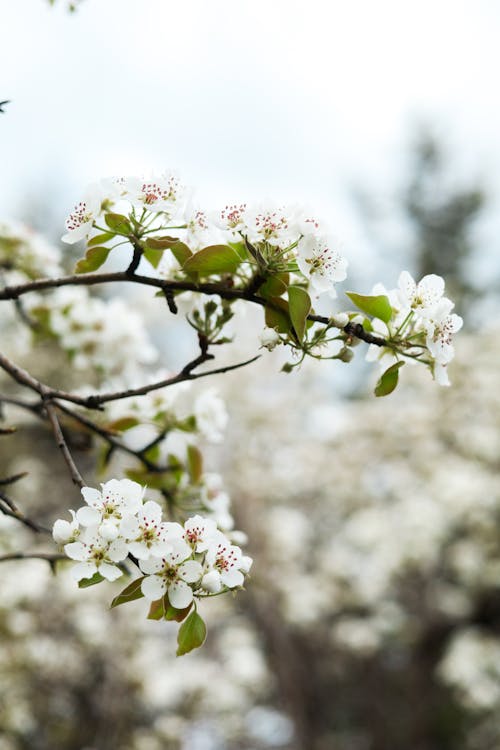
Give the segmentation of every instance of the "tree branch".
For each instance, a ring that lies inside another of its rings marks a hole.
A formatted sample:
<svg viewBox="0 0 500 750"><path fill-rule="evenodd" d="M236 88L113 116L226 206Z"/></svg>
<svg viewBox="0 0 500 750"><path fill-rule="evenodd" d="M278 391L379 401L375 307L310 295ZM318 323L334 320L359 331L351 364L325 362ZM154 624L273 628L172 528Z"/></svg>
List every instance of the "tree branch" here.
<svg viewBox="0 0 500 750"><path fill-rule="evenodd" d="M224 299L238 299L262 306L274 307L270 301L258 296L251 285L246 289L237 289L228 287L224 284L211 282L199 283L188 281L172 281L141 275L130 272L130 265L126 272L96 273L73 275L50 279L39 279L23 284L9 286L0 291L0 300L16 299L20 296L32 291L37 291L70 285L77 285L90 286L113 282L131 282L163 289L164 294L185 291L192 291L208 295L217 295ZM368 343L386 347L387 342L384 338L376 336L368 332L359 324L348 323L343 330L348 334ZM325 324L331 324L331 319L325 316L315 315L309 315L308 320Z"/></svg>
<svg viewBox="0 0 500 750"><path fill-rule="evenodd" d="M16 560L37 559L48 561L51 565L56 562L62 560L69 560L64 554L50 553L45 553L41 552L27 553L17 552L15 553L8 553L0 556L0 562Z"/></svg>
<svg viewBox="0 0 500 750"><path fill-rule="evenodd" d="M68 467L73 483L81 489L86 485L73 459L64 436L56 414L54 404L49 402L45 402L45 409L49 420L51 424L55 439L58 446Z"/></svg>

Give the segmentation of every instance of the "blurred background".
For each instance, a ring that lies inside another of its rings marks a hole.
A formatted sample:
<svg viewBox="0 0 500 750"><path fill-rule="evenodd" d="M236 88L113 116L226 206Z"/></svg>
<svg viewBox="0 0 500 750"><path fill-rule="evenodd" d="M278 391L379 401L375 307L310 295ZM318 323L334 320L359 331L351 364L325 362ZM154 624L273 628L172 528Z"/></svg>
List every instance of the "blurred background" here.
<svg viewBox="0 0 500 750"><path fill-rule="evenodd" d="M498 95L500 8L493 0L424 2L255 2L220 0L82 0L73 14L64 0L0 1L0 99L12 99L0 119L0 220L21 220L57 245L68 210L81 198L87 183L105 176L175 168L208 209L243 200L298 202L328 223L350 263L348 287L367 294L377 280L393 288L400 270L442 274L465 324L451 371L452 388L438 388L426 372L405 372L398 392L381 401L370 395L376 376L358 348L356 365L312 362L290 376L281 373L282 353L267 354L256 365L213 381L228 403L229 439L209 457L229 486L239 527L248 532L255 562L249 590L207 612L210 636L201 653L174 659L176 626L144 621L143 602L108 612L109 588L78 591L64 572L55 579L44 562L3 563L0 585L0 750L400 750L492 750L500 747L500 356L497 344L499 300L500 101ZM43 427L13 412L20 436L2 443L1 474L30 470L18 493L19 504L50 525L64 507L76 506L75 493ZM151 334L171 368L191 345L145 294L132 300L147 315ZM65 366L43 345L36 354L18 353L40 376L60 378ZM0 515L0 549L7 551L36 545L30 534ZM257 347L261 320L250 313L244 327L253 333L238 337L227 356L231 362ZM16 354L17 338L3 317L0 342ZM82 444L76 458L90 475L93 445Z"/></svg>

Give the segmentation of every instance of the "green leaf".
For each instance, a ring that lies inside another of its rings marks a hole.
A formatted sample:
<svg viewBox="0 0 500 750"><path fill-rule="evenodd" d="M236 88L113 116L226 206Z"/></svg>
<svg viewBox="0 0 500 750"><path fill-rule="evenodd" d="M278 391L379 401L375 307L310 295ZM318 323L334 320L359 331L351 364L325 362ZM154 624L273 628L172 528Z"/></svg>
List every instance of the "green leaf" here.
<svg viewBox="0 0 500 750"><path fill-rule="evenodd" d="M112 248L97 246L99 247L92 246L86 250L85 258L79 260L76 265L75 270L76 274L92 272L96 270L104 264Z"/></svg>
<svg viewBox="0 0 500 750"><path fill-rule="evenodd" d="M147 247L143 251L143 255L146 260L154 267L152 268L157 268L165 251L164 249L155 249Z"/></svg>
<svg viewBox="0 0 500 750"><path fill-rule="evenodd" d="M147 619L154 620L158 620L163 619L164 615L164 605L163 598L155 601L151 603Z"/></svg>
<svg viewBox="0 0 500 750"><path fill-rule="evenodd" d="M364 312L387 323L391 320L393 312L391 305L387 296L383 295L370 296L362 295L352 292L346 292L346 294L357 307Z"/></svg>
<svg viewBox="0 0 500 750"><path fill-rule="evenodd" d="M234 249L227 245L213 245L202 249L196 253L184 263L183 270L187 273L198 273L201 275L206 275L226 273L234 273L240 264L241 260L239 255Z"/></svg>
<svg viewBox="0 0 500 750"><path fill-rule="evenodd" d="M187 459L189 475L193 483L197 484L200 480L203 472L203 459L201 451L195 445L188 445L187 450Z"/></svg>
<svg viewBox="0 0 500 750"><path fill-rule="evenodd" d="M172 244L169 248L174 256L181 267L193 256L193 254L187 245L179 240Z"/></svg>
<svg viewBox="0 0 500 750"><path fill-rule="evenodd" d="M387 395L394 391L398 384L399 370L405 363L400 361L389 367L382 375L376 385L374 392L376 397L382 397Z"/></svg>
<svg viewBox="0 0 500 750"><path fill-rule="evenodd" d="M196 611L193 611L184 623L180 627L177 640L178 643L177 656L183 655L202 645L206 637L206 627L203 620Z"/></svg>
<svg viewBox="0 0 500 750"><path fill-rule="evenodd" d="M144 595L141 589L141 584L145 576L142 576L132 582L117 596L111 602L110 608L113 608L122 604L142 598Z"/></svg>
<svg viewBox="0 0 500 750"><path fill-rule="evenodd" d="M81 579L78 583L78 587L82 589L95 585L105 580L103 576L97 572L91 578L87 578Z"/></svg>
<svg viewBox="0 0 500 750"><path fill-rule="evenodd" d="M181 609L177 609L172 606L168 598L168 594L165 594L163 598L164 615L164 619L168 621L172 621L181 622L186 618L192 607L192 602L185 608Z"/></svg>
<svg viewBox="0 0 500 750"><path fill-rule="evenodd" d="M306 327L306 321L311 309L311 301L309 295L302 287L296 286L291 286L288 288L289 310L291 320L298 339L301 343L303 339Z"/></svg>
<svg viewBox="0 0 500 750"><path fill-rule="evenodd" d="M105 429L110 431L117 432L123 432L132 428L139 424L139 420L134 417L123 417L109 423L105 425Z"/></svg>
<svg viewBox="0 0 500 750"><path fill-rule="evenodd" d="M291 329L291 324L288 312L288 303L284 300L280 298L272 298L268 301L273 303L273 307L265 307L265 322L268 327L277 329L281 333L290 333Z"/></svg>
<svg viewBox="0 0 500 750"><path fill-rule="evenodd" d="M259 295L268 298L275 297L279 297L285 293L287 289L287 281L290 275L286 274L282 274L270 277L259 287Z"/></svg>
<svg viewBox="0 0 500 750"><path fill-rule="evenodd" d="M228 242L228 244L239 256L242 261L248 260L248 253L244 242Z"/></svg>
<svg viewBox="0 0 500 750"><path fill-rule="evenodd" d="M161 237L150 237L146 239L145 243L146 247L153 249L162 250L170 248L177 243L180 242L178 238L167 236Z"/></svg>
<svg viewBox="0 0 500 750"><path fill-rule="evenodd" d="M108 227L115 233L127 235L131 233L131 227L129 222L126 216L119 214L109 212L104 215L105 221Z"/></svg>
<svg viewBox="0 0 500 750"><path fill-rule="evenodd" d="M115 234L108 232L97 235L93 237L87 241L87 246L90 247L96 246L106 242L114 238Z"/></svg>

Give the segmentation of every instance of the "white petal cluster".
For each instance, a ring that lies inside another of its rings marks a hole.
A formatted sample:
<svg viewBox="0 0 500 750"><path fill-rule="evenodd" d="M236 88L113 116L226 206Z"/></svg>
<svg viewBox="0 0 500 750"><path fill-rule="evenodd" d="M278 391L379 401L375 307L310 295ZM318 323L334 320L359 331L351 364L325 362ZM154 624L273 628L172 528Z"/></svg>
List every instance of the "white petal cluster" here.
<svg viewBox="0 0 500 750"><path fill-rule="evenodd" d="M26 308L36 314L36 310L48 310L48 326L51 333L56 336L60 345L71 357L73 366L78 369L96 368L108 375L137 371L137 366L150 364L157 359L158 353L151 343L142 318L120 298L105 300L90 296L86 288L81 287L75 288L63 287L54 291L50 297L31 297Z"/></svg>
<svg viewBox="0 0 500 750"><path fill-rule="evenodd" d="M308 278L312 287L317 294L328 292L332 298L337 297L334 285L335 283L345 280L347 276L347 260L335 249L331 245L326 237L309 234L301 239L298 246L297 257L298 266L303 275Z"/></svg>
<svg viewBox="0 0 500 750"><path fill-rule="evenodd" d="M382 294L387 296L395 313L389 330L385 324L375 319L374 324L375 332L384 336L399 330L405 336L412 334L416 342L419 334L430 355L430 364L435 380L441 385L450 385L446 368L455 355L451 336L462 328L463 321L460 316L452 312L454 304L451 300L444 296L445 286L444 280L439 276L432 274L425 276L417 283L406 270L399 275L398 288L388 291L379 283L373 290L373 294ZM370 361L379 360L383 370L395 360L392 350L371 345L366 358Z"/></svg>
<svg viewBox="0 0 500 750"><path fill-rule="evenodd" d="M72 520L57 519L53 527L53 539L61 546L68 557L77 562L71 573L77 581L91 578L97 573L111 582L122 575L121 565L129 555L136 560L144 576L141 583L142 594L152 602L167 594L172 606L179 609L189 606L195 596L202 597L242 586L253 562L218 529L214 520L197 515L188 519L184 524L164 521L160 505L154 501L144 499L144 487L129 479L113 479L101 485L101 490L87 487L81 489L86 504L77 511L70 511Z"/></svg>
<svg viewBox="0 0 500 750"><path fill-rule="evenodd" d="M25 225L18 222L1 220L0 225L0 262L5 269L12 268L30 278L35 278L41 276L50 277L59 275L62 271L60 263L60 251L50 244L40 235ZM11 281L8 275L5 280Z"/></svg>

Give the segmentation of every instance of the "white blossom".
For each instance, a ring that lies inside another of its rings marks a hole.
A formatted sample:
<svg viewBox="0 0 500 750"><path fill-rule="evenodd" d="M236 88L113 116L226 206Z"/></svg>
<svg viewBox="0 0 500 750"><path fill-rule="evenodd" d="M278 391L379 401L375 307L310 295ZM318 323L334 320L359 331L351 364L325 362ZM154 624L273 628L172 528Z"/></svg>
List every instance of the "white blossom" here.
<svg viewBox="0 0 500 750"><path fill-rule="evenodd" d="M120 531L127 541L129 551L140 560L144 560L152 556L161 557L171 550L172 546L168 539L168 525L162 522L162 510L158 503L148 500L138 511L136 517L128 516L121 522Z"/></svg>
<svg viewBox="0 0 500 750"><path fill-rule="evenodd" d="M81 491L87 505L79 509L76 514L77 521L83 526L99 526L107 522L118 526L128 516L136 514L142 505L144 490L141 485L129 479L112 479L101 485L102 491L88 487L83 487Z"/></svg>
<svg viewBox="0 0 500 750"><path fill-rule="evenodd" d="M314 290L319 294L328 291L331 297L336 297L334 284L344 280L347 276L347 260L336 250L331 247L329 241L324 237L311 234L301 238L297 250L297 261L300 271L310 282Z"/></svg>
<svg viewBox="0 0 500 750"><path fill-rule="evenodd" d="M53 526L52 534L55 542L60 545L64 545L77 540L80 533L79 523L73 510L69 510L72 517L72 522L61 519L56 520Z"/></svg>
<svg viewBox="0 0 500 750"><path fill-rule="evenodd" d="M260 335L260 340L261 346L271 351L281 342L280 336L274 328L265 327Z"/></svg>
<svg viewBox="0 0 500 750"><path fill-rule="evenodd" d="M98 573L111 582L122 575L122 570L115 564L126 559L128 552L127 546L121 538L110 541L103 538L99 533L99 527L95 525L89 527L84 530L77 541L65 545L64 550L67 556L78 562L71 571L72 576L78 581L85 578L89 578Z"/></svg>
<svg viewBox="0 0 500 750"><path fill-rule="evenodd" d="M398 281L398 292L400 301L404 310L410 309L414 311L424 318L429 318L442 298L444 291L444 280L439 276L432 274L424 276L418 284L414 280L408 271L403 271L400 275Z"/></svg>
<svg viewBox="0 0 500 750"><path fill-rule="evenodd" d="M93 184L88 187L83 200L78 203L68 217L65 222L67 233L61 237L62 241L68 244L73 244L89 236L97 219L101 212L104 197L102 187L97 184Z"/></svg>
<svg viewBox="0 0 500 750"><path fill-rule="evenodd" d="M211 519L204 518L201 516L197 515L188 519L184 524L184 538L198 553L206 551L210 545L215 543L218 537L222 536L218 530L215 521Z"/></svg>
<svg viewBox="0 0 500 750"><path fill-rule="evenodd" d="M231 588L242 586L244 581L244 573L248 572L252 563L252 559L248 557L243 557L241 549L238 546L230 544L229 540L222 536L216 543L208 548L206 556L206 565L209 567L205 574L212 573L210 579L212 587L215 581L219 581L221 585Z"/></svg>
<svg viewBox="0 0 500 750"><path fill-rule="evenodd" d="M175 540L172 545L172 550L161 558L152 558L140 561L140 568L146 575L141 584L142 592L147 599L155 601L167 594L171 605L179 610L188 606L193 600L193 590L189 584L198 582L203 574L203 569L200 563L191 559L192 549L184 540Z"/></svg>
<svg viewBox="0 0 500 750"><path fill-rule="evenodd" d="M454 305L450 300L444 298L440 302L426 326L427 330L427 334L426 343L429 350L439 365L446 365L454 358L454 349L452 343L452 335L460 330L464 322L461 317L451 312Z"/></svg>
<svg viewBox="0 0 500 750"><path fill-rule="evenodd" d="M224 402L215 388L209 388L202 393L196 398L194 406L194 412L197 428L205 439L213 443L220 443L223 438L223 433L227 424L228 416Z"/></svg>

